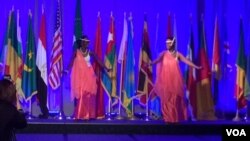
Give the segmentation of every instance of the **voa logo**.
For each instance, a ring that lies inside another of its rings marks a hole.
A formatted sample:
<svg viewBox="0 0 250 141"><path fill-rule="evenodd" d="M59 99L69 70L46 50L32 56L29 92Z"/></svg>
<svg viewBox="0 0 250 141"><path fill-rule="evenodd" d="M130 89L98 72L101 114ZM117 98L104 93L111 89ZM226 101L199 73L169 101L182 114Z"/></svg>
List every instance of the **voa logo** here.
<svg viewBox="0 0 250 141"><path fill-rule="evenodd" d="M226 129L227 136L246 136L246 133L244 129Z"/></svg>

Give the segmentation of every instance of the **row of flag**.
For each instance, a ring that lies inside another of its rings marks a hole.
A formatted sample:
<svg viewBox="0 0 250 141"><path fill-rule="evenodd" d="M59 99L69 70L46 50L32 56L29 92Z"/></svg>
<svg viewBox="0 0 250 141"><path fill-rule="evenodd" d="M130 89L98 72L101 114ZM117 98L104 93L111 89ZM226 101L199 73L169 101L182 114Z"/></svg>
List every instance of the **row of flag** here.
<svg viewBox="0 0 250 141"><path fill-rule="evenodd" d="M16 85L18 97L21 101L26 101L30 99L32 95L33 95L37 93L36 70L36 64L35 59L36 55L35 48L34 43L35 45L35 40L32 27L32 16L29 12L28 32L27 51L27 55L24 62L23 59L22 41L21 38L21 29L19 25L19 11L17 11L17 16L15 13L13 8L10 12L8 20L8 27L6 33L5 39L5 43L2 49L1 56L1 63L2 63L4 67L3 71L1 75L7 74L11 75L12 79L13 79ZM16 107L21 108L19 102L18 102Z"/></svg>
<svg viewBox="0 0 250 141"><path fill-rule="evenodd" d="M222 28L223 34L224 35L221 39L219 32L219 27L217 16L215 20L214 32L213 53L212 62L212 66L210 69L209 60L207 54L207 50L205 32L203 19L199 25L199 40L198 57L196 61L195 61L194 48L194 39L193 35L192 28L191 29L190 39L188 47L188 51L187 56L191 61L197 62L197 64L204 68L200 71L195 71L192 67L187 67L185 77L187 89L186 93L188 98L189 106L189 110L191 109L191 115L199 120L210 120L215 119L215 110L217 110L219 103L219 94L220 81L222 84L224 89L228 89L228 87L232 87L228 83L231 71L232 71L232 66L228 63L228 59L230 55L229 45L227 37L227 27L225 23ZM250 58L250 53L247 58L245 52L243 22L241 18L240 23L240 32L238 53L237 57L236 66L237 70L235 86L235 90L234 94L237 102L237 110L246 107L247 100L249 100L250 90L249 92L250 73L249 75L250 66L249 62ZM223 44L219 43L223 40Z"/></svg>
<svg viewBox="0 0 250 141"><path fill-rule="evenodd" d="M14 81L16 85L17 91L17 95L19 100L17 103L18 108L22 108L21 103L25 103L31 99L33 95L38 94L47 96L48 81L52 89L57 89L60 85L60 80L62 73L63 68L62 59L62 50L61 19L61 15L60 6L58 6L56 22L56 28L54 36L50 67L48 75L47 70L47 60L46 37L46 24L44 12L44 8L42 8L42 13L38 43L36 46L35 38L33 30L32 15L31 11L29 11L29 16L27 36L26 57L23 56L23 51L21 35L21 29L19 23L19 13L18 9L15 13L14 7L10 12L8 20L8 25L5 38L5 42L3 47L1 51L1 59L0 61L3 65L3 72L1 72L1 75L10 75ZM40 100L47 101L45 96L45 100L39 99Z"/></svg>
<svg viewBox="0 0 250 141"><path fill-rule="evenodd" d="M152 91L153 87L153 78L152 67L145 67L147 63L152 62L152 52L150 46L146 15L144 21L142 40L142 45L140 50L139 69L137 84L135 78L135 66L133 36L133 27L132 14L127 18L126 14L124 14L124 20L122 40L120 46L118 57L116 55L116 47L114 23L113 15L111 13L110 24L110 29L108 34L107 45L104 61L107 66L113 69L111 72L106 73L102 72L98 65L94 64L95 70L98 77L98 92L97 96L98 102L98 117L103 117L105 112L104 107L104 92L109 95L108 112L111 112L111 107L117 103L121 103L129 116L133 113L133 99L138 99L140 104L147 107L150 106L149 109L153 115L160 116L160 101ZM192 67L187 67L185 76L186 88L186 94L188 98L191 116L192 116L198 119L215 119L215 106L218 105L219 91L219 85L221 81L227 82L227 78L230 77L228 73L232 68L227 59L230 54L226 25L223 25L223 47L221 48L218 23L218 20L216 16L214 31L214 38L213 51L212 66L210 67L208 58L204 25L203 20L199 24L199 39L198 58L195 59L194 48L194 36L191 26L190 35L190 40L188 46L187 58L203 67L202 71L196 72ZM249 73L250 69L249 64L250 57L246 58L244 50L244 41L241 41L236 66L237 64L237 76L235 90L235 94L238 106L236 107L239 109L246 106L246 98L248 98L250 93L249 89L250 77ZM98 57L102 59L101 30L101 22L100 13L98 15L95 46L94 50ZM82 26L80 6L80 1L78 0L77 5L75 23L75 39L79 38L82 34ZM176 22L175 16L172 24L170 13L168 19L168 28L167 35L168 37L173 36L176 38L176 48L178 51L178 44ZM119 91L117 90L118 86L116 81L117 79L117 61L120 65L120 82ZM243 32L242 21L241 19L240 31ZM240 37L240 40L244 40L244 37ZM228 82L226 86L223 87L228 87Z"/></svg>
<svg viewBox="0 0 250 141"><path fill-rule="evenodd" d="M141 105L146 106L150 112L157 116L160 116L160 105L159 100L152 91L153 87L153 75L152 68L145 65L152 61L152 53L150 43L146 15L144 19L142 45L140 51L138 82L135 79L135 67L133 22L132 15L124 15L123 33L118 56L116 54L116 47L115 22L111 12L110 20L110 24L107 42L107 46L104 58L105 65L113 70L109 72L104 72L95 62L93 65L97 78L98 87L97 94L97 114L98 118L103 118L105 114L104 92L108 95L109 99L108 107L108 112L112 112L112 105L121 104L130 117L133 113L133 100L138 99ZM19 13L17 10L17 18L13 9L10 12L4 47L2 48L0 60L4 67L4 74L10 74L15 82L18 91L19 99L28 100L34 95L38 93L47 93L48 83L52 89L56 89L60 87L63 67L63 58L62 54L63 48L61 20L61 15L60 0L57 5L55 33L53 39L53 46L51 56L51 60L49 68L49 73L47 73L46 36L44 9L42 7L42 14L37 49L32 25L32 16L29 12L28 37L25 60L23 62L23 56L21 34L21 29L19 25ZM203 20L199 27L199 39L198 58L195 60L194 47L194 36L191 26L190 34L190 38L188 46L187 58L203 67L202 71L196 72L193 68L187 67L185 77L187 89L187 94L191 115L198 119L214 119L214 107L217 103L218 99L218 85L222 78L228 77L226 72L230 69L230 65L226 61L229 54L229 46L226 35L223 39L224 43L223 49L221 48L217 17L215 21L212 68L210 68L207 52L205 32ZM243 25L241 19L240 30L240 43L237 62L237 75L235 93L238 104L238 108L243 108L246 104L245 100L249 98L250 90L249 83L250 85L250 57L246 57L245 53L244 42ZM81 1L77 0L75 19L73 42L80 38L82 35ZM94 48L94 51L99 58L103 58L102 53L101 19L98 13L97 20L97 24ZM172 26L170 14L168 20L168 30L167 36L174 36L176 39L176 43L178 43L175 19L174 17L174 29ZM117 68L118 62L120 65L120 86L117 85ZM221 56L220 50L223 50L223 56ZM178 44L176 44L176 48L178 49ZM75 43L74 48L76 49Z"/></svg>

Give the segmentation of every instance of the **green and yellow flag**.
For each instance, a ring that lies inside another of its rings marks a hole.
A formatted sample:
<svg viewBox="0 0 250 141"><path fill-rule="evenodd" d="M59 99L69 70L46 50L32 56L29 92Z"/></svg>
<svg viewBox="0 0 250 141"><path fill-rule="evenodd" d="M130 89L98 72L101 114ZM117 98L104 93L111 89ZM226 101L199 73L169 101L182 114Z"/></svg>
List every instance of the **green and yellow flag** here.
<svg viewBox="0 0 250 141"><path fill-rule="evenodd" d="M240 32L239 47L237 59L236 65L237 71L236 81L235 90L235 94L237 101L237 108L240 109L246 106L246 100L244 94L244 87L246 71L246 59L245 52L244 37L243 22L241 18L240 20Z"/></svg>
<svg viewBox="0 0 250 141"><path fill-rule="evenodd" d="M22 50L20 40L20 33L18 36L19 29L20 31L19 26L17 29L17 22L15 13L13 8L10 14L11 15L9 23L8 40L6 61L5 68L5 74L10 75L12 79L16 84L17 94L19 95L18 98L19 99L23 98L24 97L22 92L21 89L22 70L23 68L22 54ZM19 102L17 102L17 108L19 109L21 108Z"/></svg>
<svg viewBox="0 0 250 141"><path fill-rule="evenodd" d="M102 84L106 93L107 93L110 99L117 97L117 91L116 86L117 86L116 82L117 66L116 46L115 41L115 31L114 18L112 14L111 12L110 22L110 26L108 35L107 44L108 45L106 49L105 61L105 65L113 70L107 73L103 73L102 80Z"/></svg>
<svg viewBox="0 0 250 141"><path fill-rule="evenodd" d="M36 71L36 56L35 39L32 24L32 16L30 11L29 15L28 28L28 38L26 50L27 50L26 55L24 68L23 73L23 79L22 88L25 95L25 97L28 101L33 95L37 94L37 88Z"/></svg>

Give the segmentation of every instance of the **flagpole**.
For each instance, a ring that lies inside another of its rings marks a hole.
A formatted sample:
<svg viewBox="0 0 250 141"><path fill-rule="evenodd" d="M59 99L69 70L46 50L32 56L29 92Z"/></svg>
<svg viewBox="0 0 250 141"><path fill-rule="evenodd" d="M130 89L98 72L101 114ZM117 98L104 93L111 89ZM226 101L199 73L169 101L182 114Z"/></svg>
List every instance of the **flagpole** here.
<svg viewBox="0 0 250 141"><path fill-rule="evenodd" d="M32 96L29 101L29 112L28 119L32 119L32 101L31 103L32 98Z"/></svg>
<svg viewBox="0 0 250 141"><path fill-rule="evenodd" d="M151 95L152 91L150 93L146 95L146 112L145 121L150 121L149 112L149 104L148 106L149 100L149 95Z"/></svg>
<svg viewBox="0 0 250 141"><path fill-rule="evenodd" d="M111 115L111 97L109 97L108 104L108 111L106 120L112 120Z"/></svg>
<svg viewBox="0 0 250 141"><path fill-rule="evenodd" d="M136 120L137 119L134 115L134 99L132 98L131 104L132 104L131 110L132 116L131 114L130 120Z"/></svg>
<svg viewBox="0 0 250 141"><path fill-rule="evenodd" d="M60 77L61 84L60 89L61 87L60 96L60 109L58 119L61 120L65 118L65 115L63 109L63 86L64 82L63 84L64 80L64 76L62 72L63 68L61 71L61 79ZM62 6L60 0L58 0L58 4L60 5L58 5L60 8L60 14L61 26L62 28L62 21L63 23L62 18L63 20L62 15L62 11L61 13L62 9ZM63 33L61 36L63 40ZM62 49L62 53L63 55L63 51ZM62 61L62 65L63 67L63 63Z"/></svg>
<svg viewBox="0 0 250 141"><path fill-rule="evenodd" d="M237 108L235 116L233 119L233 121L240 121L241 119L239 115L239 111L238 104L239 101L238 100L236 101L237 107Z"/></svg>
<svg viewBox="0 0 250 141"><path fill-rule="evenodd" d="M61 79L61 83L60 90L61 88L60 93L60 106L58 118L60 120L64 119L65 117L63 109L63 81L64 75L62 75Z"/></svg>
<svg viewBox="0 0 250 141"><path fill-rule="evenodd" d="M237 107L235 118L234 116L233 122L234 121L240 121L241 119L239 116L239 111ZM238 101L237 102L238 104Z"/></svg>
<svg viewBox="0 0 250 141"><path fill-rule="evenodd" d="M112 120L111 115L111 109L112 95L111 97L112 93L112 90L114 86L113 85L112 80L113 82L112 73L108 72L107 71L107 75L110 76L111 84L112 88L111 86L111 92L108 93L109 97L108 98L108 113L106 113L106 120ZM114 20L113 13L111 10L110 15L110 21L111 19L110 24L111 25L109 31L109 35L110 33L113 34L114 34L113 29L113 24ZM108 42L109 45L110 40L110 35L108 37ZM98 12L98 17L100 16L100 12ZM112 37L111 36L112 40L114 40L114 37ZM112 64L111 66L108 67L111 67L113 70L113 68ZM108 45L108 49L110 46Z"/></svg>

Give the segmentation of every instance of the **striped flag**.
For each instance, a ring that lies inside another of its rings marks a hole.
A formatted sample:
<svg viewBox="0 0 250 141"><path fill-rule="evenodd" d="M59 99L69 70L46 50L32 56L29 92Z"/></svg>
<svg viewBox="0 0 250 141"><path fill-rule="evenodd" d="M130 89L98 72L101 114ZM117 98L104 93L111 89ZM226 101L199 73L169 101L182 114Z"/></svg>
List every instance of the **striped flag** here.
<svg viewBox="0 0 250 141"><path fill-rule="evenodd" d="M47 89L48 85L47 74L47 62L46 45L46 30L44 9L42 6L42 15L40 29L38 41L37 54L36 62L37 72L37 83L38 85L37 85L38 97L42 113L46 115L47 113L48 115L48 111L46 107L47 101Z"/></svg>
<svg viewBox="0 0 250 141"><path fill-rule="evenodd" d="M145 66L152 61L152 57L151 52L149 38L148 28L146 16L145 15L144 20L143 34L142 41L142 46L140 51L139 70L139 74L137 95L140 99L139 101L141 105L145 106L147 103L149 95L151 92L153 88L153 79L152 66L148 67Z"/></svg>
<svg viewBox="0 0 250 141"><path fill-rule="evenodd" d="M51 56L51 60L49 74L49 83L52 89L57 89L61 84L61 79L63 67L62 52L62 40L61 23L61 16L60 1L58 0L56 16L56 27L53 40L53 46Z"/></svg>
<svg viewBox="0 0 250 141"><path fill-rule="evenodd" d="M11 12L11 15L8 34L8 45L5 68L5 74L10 75L16 84L17 94L19 95L19 99L24 97L23 93L20 93L22 74L23 65L22 54L22 49L19 42L20 42L20 38L18 36L18 32L21 33L17 30L19 30L17 27L16 14L15 16L14 8ZM17 101L17 108L20 109L21 107L19 101Z"/></svg>
<svg viewBox="0 0 250 141"><path fill-rule="evenodd" d="M107 73L103 73L102 82L102 84L111 101L113 100L111 99L117 97L116 82L117 63L116 51L115 36L115 23L114 18L111 12L110 21L110 26L108 35L107 44L105 59L105 64L108 68L112 68L112 71L111 71ZM111 103L114 104L116 103ZM115 102L117 102L116 100Z"/></svg>
<svg viewBox="0 0 250 141"><path fill-rule="evenodd" d="M201 24L199 24L199 30L200 28L199 35L199 41L198 60L198 66L202 66L204 68L201 70L197 71L197 119L200 120L212 120L216 119L214 111L214 105L212 97L211 88L211 69L209 65L209 61L207 55L206 37L205 36L204 22L202 18L201 20Z"/></svg>
<svg viewBox="0 0 250 141"><path fill-rule="evenodd" d="M239 47L237 59L236 65L237 71L236 83L235 88L235 94L237 101L237 108L240 109L246 106L246 100L244 96L244 86L246 71L246 59L245 52L244 37L243 22L241 18L240 23L240 32Z"/></svg>

